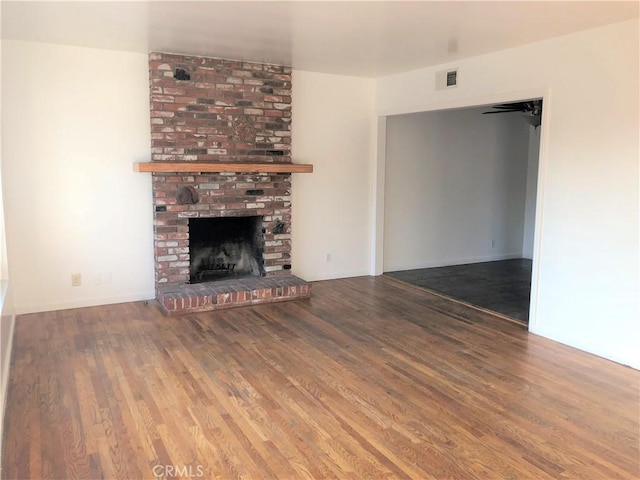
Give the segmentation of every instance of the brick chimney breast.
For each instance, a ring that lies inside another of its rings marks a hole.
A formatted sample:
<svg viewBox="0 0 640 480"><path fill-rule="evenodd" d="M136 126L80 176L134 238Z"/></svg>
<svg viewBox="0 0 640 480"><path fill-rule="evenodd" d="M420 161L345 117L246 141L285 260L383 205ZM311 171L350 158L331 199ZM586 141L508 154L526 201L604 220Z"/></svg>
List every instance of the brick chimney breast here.
<svg viewBox="0 0 640 480"><path fill-rule="evenodd" d="M149 57L151 138L151 158L153 162L274 163L291 163L291 68L283 66L151 52ZM261 219L263 262L260 269L265 277L289 277L291 264L291 173L247 173L233 172L203 173L194 168L191 173L157 172L152 174L153 195L156 291L189 286L192 249L189 229L190 219L201 218L256 216Z"/></svg>
<svg viewBox="0 0 640 480"><path fill-rule="evenodd" d="M152 148L152 161L260 162L291 163L291 67L230 60L159 53L150 53L149 60ZM176 75L175 71L184 71L186 75Z"/></svg>

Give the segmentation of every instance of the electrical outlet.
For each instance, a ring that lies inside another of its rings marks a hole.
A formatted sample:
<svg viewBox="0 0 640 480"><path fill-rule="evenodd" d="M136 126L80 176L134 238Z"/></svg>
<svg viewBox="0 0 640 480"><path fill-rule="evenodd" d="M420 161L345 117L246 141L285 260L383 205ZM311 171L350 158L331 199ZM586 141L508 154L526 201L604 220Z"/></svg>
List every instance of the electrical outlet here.
<svg viewBox="0 0 640 480"><path fill-rule="evenodd" d="M332 261L332 255L331 253L327 253L325 259L327 263L333 262Z"/></svg>
<svg viewBox="0 0 640 480"><path fill-rule="evenodd" d="M106 272L102 274L102 280L104 284L111 284L112 282L112 273L110 272Z"/></svg>
<svg viewBox="0 0 640 480"><path fill-rule="evenodd" d="M75 274L71 274L71 284L74 288L75 287L81 286L81 274L79 273L73 273Z"/></svg>
<svg viewBox="0 0 640 480"><path fill-rule="evenodd" d="M495 240L491 240L491 248L495 248Z"/></svg>

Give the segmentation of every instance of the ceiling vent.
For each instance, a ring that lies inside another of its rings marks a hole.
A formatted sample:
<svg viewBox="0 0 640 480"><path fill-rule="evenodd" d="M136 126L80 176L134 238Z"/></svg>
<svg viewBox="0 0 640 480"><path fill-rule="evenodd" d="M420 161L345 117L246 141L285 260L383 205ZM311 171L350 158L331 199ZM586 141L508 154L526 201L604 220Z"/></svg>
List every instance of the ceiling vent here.
<svg viewBox="0 0 640 480"><path fill-rule="evenodd" d="M458 79L457 77L458 69L451 69L447 70L436 72L436 84L435 86L436 90L442 90L456 87Z"/></svg>

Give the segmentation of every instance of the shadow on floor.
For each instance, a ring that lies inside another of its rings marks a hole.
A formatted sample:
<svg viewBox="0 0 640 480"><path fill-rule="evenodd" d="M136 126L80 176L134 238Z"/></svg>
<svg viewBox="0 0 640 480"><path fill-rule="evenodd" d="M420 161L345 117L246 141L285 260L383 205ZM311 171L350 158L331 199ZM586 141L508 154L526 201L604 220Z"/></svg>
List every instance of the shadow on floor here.
<svg viewBox="0 0 640 480"><path fill-rule="evenodd" d="M384 273L396 279L434 291L452 298L494 311L528 324L530 296L532 260L527 259L514 259L508 260L441 267L391 272Z"/></svg>

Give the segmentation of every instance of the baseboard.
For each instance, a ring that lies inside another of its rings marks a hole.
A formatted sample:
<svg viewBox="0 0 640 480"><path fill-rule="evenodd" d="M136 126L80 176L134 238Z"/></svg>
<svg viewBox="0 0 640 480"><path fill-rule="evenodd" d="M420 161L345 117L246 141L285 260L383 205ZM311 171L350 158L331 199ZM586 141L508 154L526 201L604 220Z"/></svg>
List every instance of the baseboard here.
<svg viewBox="0 0 640 480"><path fill-rule="evenodd" d="M599 357L630 367L640 371L640 358L637 352L636 346L632 341L628 344L630 348L603 349L588 343L572 338L567 338L567 336L548 328L542 328L536 325L530 325L529 333L537 335Z"/></svg>
<svg viewBox="0 0 640 480"><path fill-rule="evenodd" d="M316 275L312 274L305 274L293 272L293 274L309 282L339 279L346 278L351 278L365 276L370 276L370 271L366 270L345 271L341 272L333 272Z"/></svg>
<svg viewBox="0 0 640 480"><path fill-rule="evenodd" d="M101 297L75 300L65 302L30 305L25 305L15 304L14 309L17 315L33 313L71 309L105 305L130 302L143 301L155 299L155 291L150 292L144 292L136 294L113 297Z"/></svg>
<svg viewBox="0 0 640 480"><path fill-rule="evenodd" d="M498 254L462 258L442 259L433 261L421 262L410 264L384 266L384 272L388 272L429 268L434 268L446 266L460 265L496 261L515 259L522 258L522 252L518 252L514 253Z"/></svg>

